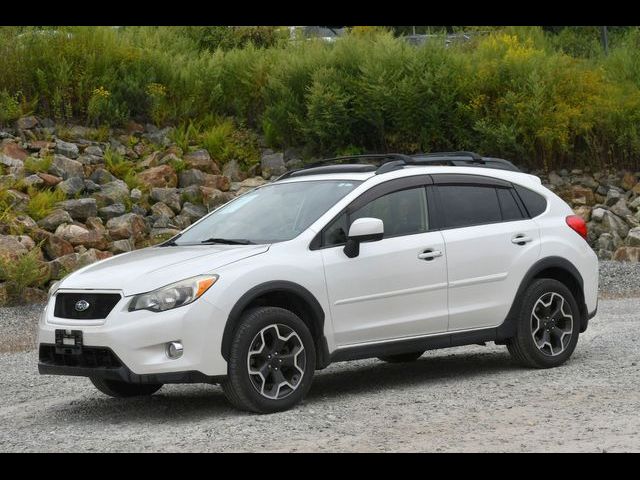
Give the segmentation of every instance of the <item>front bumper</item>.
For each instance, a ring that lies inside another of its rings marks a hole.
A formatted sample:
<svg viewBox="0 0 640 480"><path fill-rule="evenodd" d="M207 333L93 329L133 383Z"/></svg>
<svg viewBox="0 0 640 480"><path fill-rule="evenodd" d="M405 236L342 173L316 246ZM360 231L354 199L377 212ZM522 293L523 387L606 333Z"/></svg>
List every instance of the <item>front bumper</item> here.
<svg viewBox="0 0 640 480"><path fill-rule="evenodd" d="M126 309L131 298L123 297L104 320L73 320L54 316L55 297L50 300L40 319L38 337L41 352L49 346L55 345L55 330L82 330L83 348L99 347L111 351L122 366L106 369L99 366L87 366L75 365L61 358L40 355L39 372L43 374L95 376L136 383L191 383L195 382L216 383L227 373L227 365L221 354L221 344L224 327L227 316L203 297L189 305L158 313L143 310L130 312ZM184 353L180 358L170 359L166 352L167 342L178 341L184 345Z"/></svg>

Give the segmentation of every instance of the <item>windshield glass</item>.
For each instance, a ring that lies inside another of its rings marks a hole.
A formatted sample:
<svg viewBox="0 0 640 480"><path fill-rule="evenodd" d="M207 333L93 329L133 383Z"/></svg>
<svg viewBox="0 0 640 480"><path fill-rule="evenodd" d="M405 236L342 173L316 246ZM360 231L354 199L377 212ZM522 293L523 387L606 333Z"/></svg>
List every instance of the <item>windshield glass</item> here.
<svg viewBox="0 0 640 480"><path fill-rule="evenodd" d="M256 244L271 243L289 240L300 234L338 201L360 184L360 181L346 181L323 180L286 183L278 183L266 185L237 198L185 232L172 243L176 245L187 245L213 243L246 244Z"/></svg>

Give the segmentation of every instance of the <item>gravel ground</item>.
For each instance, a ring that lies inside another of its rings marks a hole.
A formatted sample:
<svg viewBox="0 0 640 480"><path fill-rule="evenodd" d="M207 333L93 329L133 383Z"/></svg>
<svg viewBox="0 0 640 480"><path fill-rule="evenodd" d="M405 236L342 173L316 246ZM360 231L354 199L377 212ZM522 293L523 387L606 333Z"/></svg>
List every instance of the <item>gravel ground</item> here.
<svg viewBox="0 0 640 480"><path fill-rule="evenodd" d="M339 363L317 373L312 390L303 404L289 412L264 416L235 412L227 404L219 387L209 385L167 385L152 397L137 399L113 399L103 396L84 378L37 375L33 330L41 306L0 309L0 328L4 343L15 346L0 356L0 451L551 451L640 451L640 418L636 412L640 401L640 331L638 327L640 306L640 265L602 262L600 311L581 338L570 362L554 370L527 370L513 365L504 346L471 346L428 352L417 362L396 366L373 360Z"/></svg>

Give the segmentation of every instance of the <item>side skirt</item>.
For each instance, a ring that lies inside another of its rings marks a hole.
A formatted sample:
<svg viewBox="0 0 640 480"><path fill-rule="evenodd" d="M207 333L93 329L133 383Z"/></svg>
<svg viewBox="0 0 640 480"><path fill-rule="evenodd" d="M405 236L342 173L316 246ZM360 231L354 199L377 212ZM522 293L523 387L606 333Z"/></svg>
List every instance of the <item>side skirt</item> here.
<svg viewBox="0 0 640 480"><path fill-rule="evenodd" d="M475 344L491 341L499 340L498 328L494 327L472 331L455 333L448 333L420 338L407 340L400 340L396 341L341 348L333 352L331 356L331 362L343 361L378 357L459 346Z"/></svg>

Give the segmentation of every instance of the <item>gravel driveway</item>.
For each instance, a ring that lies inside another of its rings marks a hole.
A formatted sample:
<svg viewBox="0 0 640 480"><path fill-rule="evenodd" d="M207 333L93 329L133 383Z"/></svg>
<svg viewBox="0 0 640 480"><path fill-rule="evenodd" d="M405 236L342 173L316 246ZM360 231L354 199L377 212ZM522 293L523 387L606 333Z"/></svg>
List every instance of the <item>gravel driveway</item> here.
<svg viewBox="0 0 640 480"><path fill-rule="evenodd" d="M85 378L38 376L32 332L40 306L0 309L0 329L6 349L0 355L0 451L551 451L640 451L640 318L640 266L602 263L602 292L598 315L581 338L570 362L553 370L530 370L517 367L511 362L505 347L490 344L427 352L418 362L393 366L376 360L338 363L318 373L311 391L304 403L292 411L265 416L238 413L228 406L219 387L207 385L168 385L151 397L140 399L112 399L101 395Z"/></svg>

